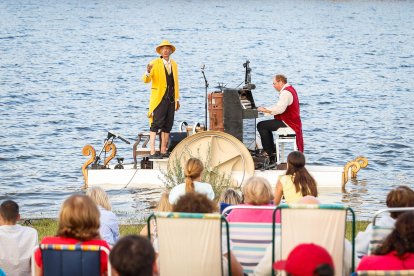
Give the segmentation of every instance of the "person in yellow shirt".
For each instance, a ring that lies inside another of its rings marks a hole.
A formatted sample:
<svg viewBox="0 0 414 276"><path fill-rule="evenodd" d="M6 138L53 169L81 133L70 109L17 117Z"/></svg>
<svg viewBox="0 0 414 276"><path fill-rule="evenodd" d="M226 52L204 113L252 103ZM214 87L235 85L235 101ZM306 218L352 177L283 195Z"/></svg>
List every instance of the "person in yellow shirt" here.
<svg viewBox="0 0 414 276"><path fill-rule="evenodd" d="M179 99L178 69L177 64L170 56L177 49L167 40L163 40L156 48L156 52L161 56L153 60L147 65L147 69L142 78L145 83L152 83L148 115L150 126L150 159L168 158L167 148L169 137L169 135L173 125L175 112L180 108ZM157 155L155 149L155 139L158 131L161 131L161 142L160 155Z"/></svg>
<svg viewBox="0 0 414 276"><path fill-rule="evenodd" d="M315 180L309 173L305 167L305 157L303 153L299 151L293 151L288 155L287 160L287 169L286 174L281 176L278 181L276 185L274 199L274 204L279 205L283 196L285 198L285 202L288 204L296 203L300 199L305 196L310 195L316 197L318 196L317 184Z"/></svg>

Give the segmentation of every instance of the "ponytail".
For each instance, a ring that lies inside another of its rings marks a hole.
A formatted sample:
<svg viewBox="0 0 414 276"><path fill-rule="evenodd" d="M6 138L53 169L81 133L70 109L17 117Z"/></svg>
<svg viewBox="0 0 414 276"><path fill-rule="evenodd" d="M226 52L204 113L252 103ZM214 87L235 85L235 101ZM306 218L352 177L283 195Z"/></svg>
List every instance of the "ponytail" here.
<svg viewBox="0 0 414 276"><path fill-rule="evenodd" d="M204 168L202 163L199 159L195 158L191 158L187 161L185 171L185 192L187 193L196 191L195 190L194 183L194 179L196 179L201 176L201 174Z"/></svg>

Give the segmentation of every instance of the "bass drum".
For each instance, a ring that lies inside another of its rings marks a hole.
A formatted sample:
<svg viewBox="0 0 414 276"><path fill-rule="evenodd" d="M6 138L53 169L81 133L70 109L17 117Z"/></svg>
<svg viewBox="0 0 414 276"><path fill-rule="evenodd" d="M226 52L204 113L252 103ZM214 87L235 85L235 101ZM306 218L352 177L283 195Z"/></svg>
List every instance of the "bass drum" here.
<svg viewBox="0 0 414 276"><path fill-rule="evenodd" d="M234 185L239 186L250 177L254 175L254 163L250 153L243 143L233 136L224 132L214 131L204 131L190 136L181 141L174 149L171 153L168 162L168 171L174 171L178 164L184 169L187 160L192 157L200 159L203 163L205 168L210 171L214 171L227 176L232 176Z"/></svg>

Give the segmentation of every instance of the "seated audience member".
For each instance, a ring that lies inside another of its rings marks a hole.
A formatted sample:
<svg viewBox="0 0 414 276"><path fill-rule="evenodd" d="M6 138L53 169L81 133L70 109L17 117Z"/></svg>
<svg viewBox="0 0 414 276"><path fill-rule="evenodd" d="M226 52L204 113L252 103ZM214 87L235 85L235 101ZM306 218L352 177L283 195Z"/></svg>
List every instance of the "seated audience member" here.
<svg viewBox="0 0 414 276"><path fill-rule="evenodd" d="M225 208L229 206L234 205L242 204L243 201L241 196L236 190L232 188L228 188L222 193L219 200L220 204L220 212L222 212Z"/></svg>
<svg viewBox="0 0 414 276"><path fill-rule="evenodd" d="M159 212L171 212L172 210L172 206L169 201L169 192L165 190L162 194L160 199L154 211ZM155 220L151 220L152 224L151 229L151 238L153 242L156 237L157 237L156 222ZM144 236L148 236L148 228L146 224L145 224L140 233L140 235Z"/></svg>
<svg viewBox="0 0 414 276"><path fill-rule="evenodd" d="M112 249L109 256L112 267L112 275L117 276L149 276L158 275L158 268L156 262L156 257L154 249L151 244L151 243L147 238L135 235L130 235L122 238L118 241Z"/></svg>
<svg viewBox="0 0 414 276"><path fill-rule="evenodd" d="M38 243L38 233L34 228L22 226L17 224L17 221L20 220L19 207L17 203L11 200L5 200L0 206L0 268L3 269L6 275L31 275L31 270L30 259L34 248Z"/></svg>
<svg viewBox="0 0 414 276"><path fill-rule="evenodd" d="M119 227L118 220L115 214L111 211L112 209L107 193L100 187L92 187L87 190L86 194L97 204L100 214L100 228L99 230L101 238L105 240L109 245L114 245L119 237Z"/></svg>
<svg viewBox="0 0 414 276"><path fill-rule="evenodd" d="M278 261L273 264L273 268L278 271L285 271L288 275L297 276L334 276L334 265L333 260L327 250L320 246L312 243L307 244L301 244L295 247L289 254L287 259L285 260Z"/></svg>
<svg viewBox="0 0 414 276"><path fill-rule="evenodd" d="M399 186L388 193L386 200L386 204L388 208L407 207L414 207L414 191L406 186ZM368 254L369 247L369 243L371 238L372 232L372 223L367 226L366 230L358 233L355 239L356 254L360 258ZM385 214L376 221L376 225L379 226L393 228L395 223L395 221L402 212L392 212L389 214Z"/></svg>
<svg viewBox="0 0 414 276"><path fill-rule="evenodd" d="M179 197L189 192L196 192L204 194L211 200L214 200L215 196L214 192L211 185L207 183L201 182L201 177L204 167L202 163L199 159L195 158L190 158L186 163L184 175L185 175L185 183L180 184L176 186L170 191L169 200L171 204L175 204Z"/></svg>
<svg viewBox="0 0 414 276"><path fill-rule="evenodd" d="M280 177L276 185L275 191L274 202L277 206L281 202L282 196L285 198L285 202L288 204L296 203L300 198L307 195L318 196L317 185L315 180L309 173L305 167L305 158L304 154L299 151L293 151L288 155L287 160L287 169L286 174Z"/></svg>
<svg viewBox="0 0 414 276"><path fill-rule="evenodd" d="M398 217L395 223L395 228L380 246L374 251L374 255L364 256L358 266L357 271L374 270L405 270L414 269L414 211L405 212Z"/></svg>
<svg viewBox="0 0 414 276"><path fill-rule="evenodd" d="M254 276L268 276L272 275L271 267L272 257L272 245L270 244L266 249L265 254L259 263L256 267L254 271ZM345 239L344 242L344 271L351 271L352 261L352 246L350 242ZM317 205L321 204L317 197L312 196L308 195L301 198L296 204L317 204ZM275 244L280 246L281 240L281 236L276 236ZM279 250L275 250L275 255L276 253L275 259L277 260L281 259ZM325 275L325 274L315 274L318 275ZM331 274L326 274L327 275Z"/></svg>
<svg viewBox="0 0 414 276"><path fill-rule="evenodd" d="M213 213L217 211L217 208L214 202L210 200L203 194L194 192L192 193L188 193L180 197L176 203L173 207L173 212L198 213ZM232 275L243 275L243 270L240 264L237 260L235 256L230 252L230 258L232 273ZM223 257L227 258L228 254L227 246L225 246L226 242L223 242L222 251L223 249ZM222 262L227 264L227 259ZM228 270L224 268L223 271L225 272Z"/></svg>
<svg viewBox="0 0 414 276"><path fill-rule="evenodd" d="M66 199L62 205L59 216L57 235L43 238L40 244L70 244L93 245L103 246L110 250L108 243L100 237L99 232L100 222L99 218L100 214L96 205L91 198L85 195L75 194ZM42 255L40 250L35 251L35 261L36 275L43 275L43 270ZM107 271L107 257L105 253L102 253L101 258L101 270L105 275Z"/></svg>
<svg viewBox="0 0 414 276"><path fill-rule="evenodd" d="M271 203L272 199L272 191L271 187L269 183L265 178L261 177L250 177L246 182L242 188L244 203L240 206L275 206ZM230 214L226 217L229 222L252 222L273 223L273 209L233 209ZM280 222L279 213L276 216L276 222Z"/></svg>

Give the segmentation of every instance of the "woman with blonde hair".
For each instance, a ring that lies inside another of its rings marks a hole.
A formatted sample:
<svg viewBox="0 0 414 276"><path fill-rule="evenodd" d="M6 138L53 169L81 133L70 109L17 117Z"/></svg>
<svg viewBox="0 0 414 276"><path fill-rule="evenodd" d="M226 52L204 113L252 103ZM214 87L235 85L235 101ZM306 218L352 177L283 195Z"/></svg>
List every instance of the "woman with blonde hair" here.
<svg viewBox="0 0 414 276"><path fill-rule="evenodd" d="M287 168L286 175L281 176L276 185L274 202L277 206L281 201L283 195L287 204L295 203L301 198L307 195L310 195L316 197L318 196L317 185L315 180L309 173L305 167L305 157L303 153L299 151L293 151L288 155L287 160Z"/></svg>
<svg viewBox="0 0 414 276"><path fill-rule="evenodd" d="M272 190L270 184L266 178L260 177L250 177L247 181L242 188L243 198L244 198L242 206L261 206L265 207L270 206L274 206L272 203L273 198L272 194ZM256 209L252 208L250 209L247 208L243 209L233 209L226 218L230 222L264 222L269 223L273 222L273 209L266 208L260 209ZM276 222L280 222L279 213L276 216Z"/></svg>
<svg viewBox="0 0 414 276"><path fill-rule="evenodd" d="M99 218L100 214L96 205L91 198L85 195L75 194L66 199L62 205L59 216L57 235L43 238L40 244L69 244L92 245L96 245L105 247L109 250L110 248L107 242L101 239L99 232L100 223ZM42 255L39 248L35 253L35 267L36 275L43 275L42 259ZM101 255L101 271L103 275L107 273L107 255L103 252Z"/></svg>
<svg viewBox="0 0 414 276"><path fill-rule="evenodd" d="M118 220L116 216L112 211L112 207L107 194L101 187L92 187L87 190L86 195L90 197L95 203L98 207L100 214L100 229L99 229L101 237L105 240L111 245L115 244L119 237L119 227Z"/></svg>
<svg viewBox="0 0 414 276"><path fill-rule="evenodd" d="M169 200L171 204L175 204L179 197L187 193L192 192L196 192L204 194L211 200L214 200L215 196L214 192L211 185L207 183L201 182L201 177L204 167L202 163L199 159L195 158L190 158L187 162L185 168L185 183L180 184L174 187L171 191L169 196Z"/></svg>

